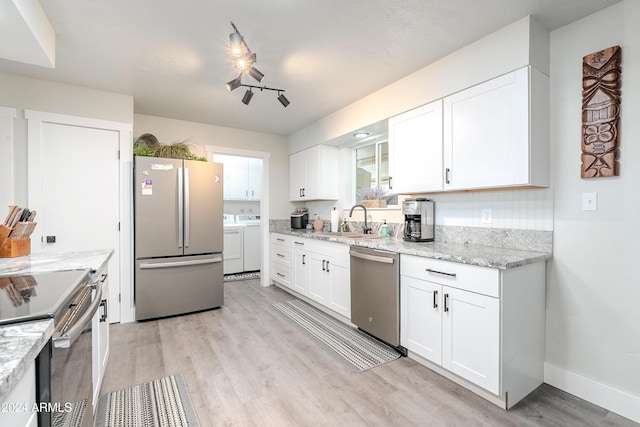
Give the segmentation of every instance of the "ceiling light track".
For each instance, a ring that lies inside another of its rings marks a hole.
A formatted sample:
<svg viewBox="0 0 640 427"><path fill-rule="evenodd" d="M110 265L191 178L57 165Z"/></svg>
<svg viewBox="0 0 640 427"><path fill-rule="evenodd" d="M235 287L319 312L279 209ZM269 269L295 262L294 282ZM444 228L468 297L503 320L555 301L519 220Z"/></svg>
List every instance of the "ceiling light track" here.
<svg viewBox="0 0 640 427"><path fill-rule="evenodd" d="M238 77L226 83L226 87L230 92L240 87L247 87L248 89L243 96L242 101L245 105L249 104L253 96L252 89L277 91L278 95L277 100L286 108L290 102L284 95L284 89L279 89L262 86L248 85L242 83L242 75L246 73L258 82L263 82L264 74L255 67L257 56L248 46L244 38L236 26L232 20L231 25L234 31L229 37L230 41L230 52L240 73Z"/></svg>

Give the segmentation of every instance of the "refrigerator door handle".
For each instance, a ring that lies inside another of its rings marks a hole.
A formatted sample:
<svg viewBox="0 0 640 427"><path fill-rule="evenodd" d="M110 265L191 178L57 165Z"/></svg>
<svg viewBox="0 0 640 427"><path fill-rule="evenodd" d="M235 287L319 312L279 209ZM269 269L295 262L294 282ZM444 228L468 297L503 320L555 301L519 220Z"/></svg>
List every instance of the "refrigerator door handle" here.
<svg viewBox="0 0 640 427"><path fill-rule="evenodd" d="M163 268L178 267L217 263L224 261L222 257L218 257L214 258L196 260L192 260L158 263L141 263L140 266L141 269L152 269Z"/></svg>
<svg viewBox="0 0 640 427"><path fill-rule="evenodd" d="M190 188L189 169L184 167L184 231L184 247L187 248L190 246Z"/></svg>
<svg viewBox="0 0 640 427"><path fill-rule="evenodd" d="M183 231L183 197L183 168L178 168L178 177L177 175L178 181L178 204L177 202L178 215L177 219L178 223L177 225L178 229L178 248L182 248L184 236Z"/></svg>

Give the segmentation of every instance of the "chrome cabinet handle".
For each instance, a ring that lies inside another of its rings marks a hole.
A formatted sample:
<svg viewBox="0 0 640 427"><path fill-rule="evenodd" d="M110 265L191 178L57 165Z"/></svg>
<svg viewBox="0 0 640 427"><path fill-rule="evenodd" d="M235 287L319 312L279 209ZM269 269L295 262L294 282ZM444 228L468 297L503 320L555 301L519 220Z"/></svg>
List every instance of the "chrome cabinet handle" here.
<svg viewBox="0 0 640 427"><path fill-rule="evenodd" d="M445 173L445 180L446 184L450 184L450 168L446 168Z"/></svg>
<svg viewBox="0 0 640 427"><path fill-rule="evenodd" d="M305 259L306 255L307 254L303 254L302 257L302 265L306 265Z"/></svg>
<svg viewBox="0 0 640 427"><path fill-rule="evenodd" d="M444 312L448 312L449 310L449 303L448 305L449 298L449 294L445 294L444 297Z"/></svg>
<svg viewBox="0 0 640 427"><path fill-rule="evenodd" d="M433 292L433 308L436 309L437 309L438 305L437 302L437 298L438 292L437 290Z"/></svg>
<svg viewBox="0 0 640 427"><path fill-rule="evenodd" d="M325 271L326 271L325 265L326 261L324 260L322 260L322 270Z"/></svg>
<svg viewBox="0 0 640 427"><path fill-rule="evenodd" d="M283 278L285 278L285 275L282 274L278 272L277 274L276 272L277 275Z"/></svg>
<svg viewBox="0 0 640 427"><path fill-rule="evenodd" d="M276 254L278 257L285 258L285 255L278 253Z"/></svg>
<svg viewBox="0 0 640 427"><path fill-rule="evenodd" d="M329 265L330 263L328 259L326 262L326 270L327 272L331 271L329 269Z"/></svg>
<svg viewBox="0 0 640 427"><path fill-rule="evenodd" d="M276 238L277 242L278 241L284 242L285 240L281 238Z"/></svg>
<svg viewBox="0 0 640 427"><path fill-rule="evenodd" d="M106 299L102 299L100 305L101 308L102 306L103 311L100 317L99 322L101 322L101 323L106 321L108 316L107 307L107 301Z"/></svg>
<svg viewBox="0 0 640 427"><path fill-rule="evenodd" d="M427 269L424 270L430 273L445 275L451 277L456 277L456 273L451 273L443 272L427 268Z"/></svg>
<svg viewBox="0 0 640 427"><path fill-rule="evenodd" d="M392 182L392 178L390 175L388 179L389 185L389 190L392 190L393 188Z"/></svg>

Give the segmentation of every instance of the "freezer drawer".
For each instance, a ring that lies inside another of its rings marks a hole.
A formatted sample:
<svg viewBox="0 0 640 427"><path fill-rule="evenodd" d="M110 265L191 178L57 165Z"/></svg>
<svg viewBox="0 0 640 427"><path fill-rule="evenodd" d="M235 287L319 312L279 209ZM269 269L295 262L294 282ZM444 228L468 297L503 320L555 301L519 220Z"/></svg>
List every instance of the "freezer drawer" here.
<svg viewBox="0 0 640 427"><path fill-rule="evenodd" d="M136 320L142 320L186 313L223 306L224 301L223 290L223 269L222 254L142 260L137 260L135 264L135 302Z"/></svg>

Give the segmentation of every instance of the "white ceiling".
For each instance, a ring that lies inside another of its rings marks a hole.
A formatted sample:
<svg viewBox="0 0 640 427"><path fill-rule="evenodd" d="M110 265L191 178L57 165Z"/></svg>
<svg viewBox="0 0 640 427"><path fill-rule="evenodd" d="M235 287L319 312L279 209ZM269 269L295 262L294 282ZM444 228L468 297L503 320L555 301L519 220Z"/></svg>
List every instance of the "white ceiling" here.
<svg viewBox="0 0 640 427"><path fill-rule="evenodd" d="M552 31L620 0L244 0L39 0L56 34L55 69L0 59L1 71L133 95L135 112L145 114L285 135L297 130L427 65L457 49L529 14ZM234 22L257 57L256 67L266 75L261 84L243 76L244 83L285 89L291 104L285 109L277 100L275 91L256 92L249 106L241 103L244 88L228 93L224 84L237 76L228 55L229 34L233 31L229 21ZM0 37L1 44L18 41Z"/></svg>

